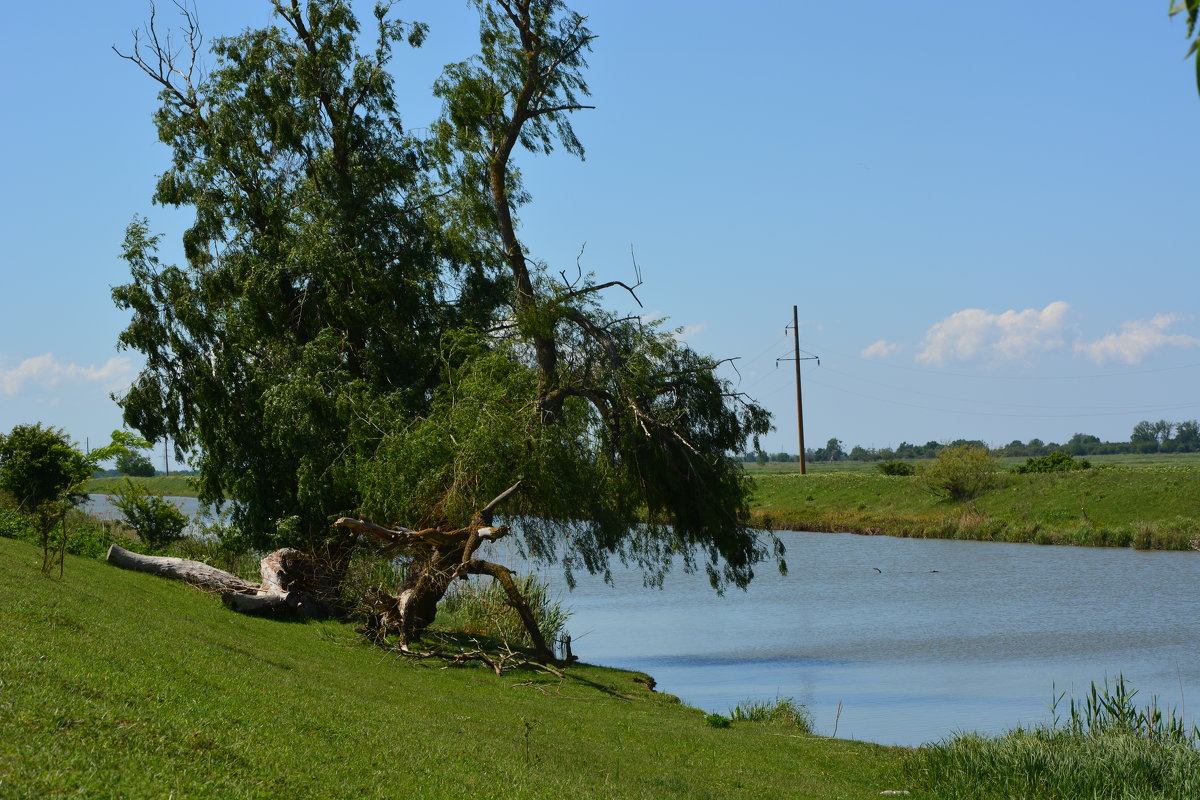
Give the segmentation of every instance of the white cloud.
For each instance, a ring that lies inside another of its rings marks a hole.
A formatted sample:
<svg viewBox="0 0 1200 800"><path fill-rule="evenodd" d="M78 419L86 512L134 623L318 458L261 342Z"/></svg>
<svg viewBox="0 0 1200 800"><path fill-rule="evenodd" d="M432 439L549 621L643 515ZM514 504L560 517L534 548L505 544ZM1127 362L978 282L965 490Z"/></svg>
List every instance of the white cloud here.
<svg viewBox="0 0 1200 800"><path fill-rule="evenodd" d="M949 361L961 361L982 357L997 360L1006 360L1020 358L1032 352L1055 349L1063 346L1070 306L1065 301L1054 301L1042 309L1009 310L997 315L981 309L966 309L955 313L935 324L925 333L917 359L926 363L942 365Z"/></svg>
<svg viewBox="0 0 1200 800"><path fill-rule="evenodd" d="M15 396L30 386L43 389L50 389L65 385L98 384L107 391L112 391L128 385L133 378L134 370L130 360L124 357L112 357L102 366L82 366L72 363L64 363L50 352L24 360L11 370L0 365L0 395Z"/></svg>
<svg viewBox="0 0 1200 800"><path fill-rule="evenodd" d="M1080 342L1076 344L1075 351L1090 358L1098 364L1109 362L1121 362L1131 365L1138 363L1153 351L1167 346L1192 347L1200 345L1200 339L1184 334L1166 332L1168 327L1187 318L1178 314L1159 314L1148 320L1139 320L1123 322L1119 333L1111 333L1094 342Z"/></svg>
<svg viewBox="0 0 1200 800"><path fill-rule="evenodd" d="M900 349L900 345L881 339L868 346L860 353L860 357L865 359L876 358L886 358L892 355Z"/></svg>
<svg viewBox="0 0 1200 800"><path fill-rule="evenodd" d="M681 341L686 341L702 332L708 327L708 323L698 323L698 324L682 326L676 337Z"/></svg>

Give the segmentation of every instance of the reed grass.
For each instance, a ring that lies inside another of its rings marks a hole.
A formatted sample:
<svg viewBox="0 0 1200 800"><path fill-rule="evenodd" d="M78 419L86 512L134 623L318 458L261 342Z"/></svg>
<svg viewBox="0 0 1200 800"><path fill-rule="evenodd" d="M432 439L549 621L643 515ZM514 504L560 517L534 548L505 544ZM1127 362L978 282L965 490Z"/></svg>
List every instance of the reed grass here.
<svg viewBox="0 0 1200 800"><path fill-rule="evenodd" d="M515 646L532 647L523 622L500 585L495 581L489 579L464 581L453 584L439 605L436 623L438 628L499 640ZM547 584L536 575L528 574L516 579L516 583L538 624L544 639L549 643L558 642L565 634L570 612L550 594Z"/></svg>
<svg viewBox="0 0 1200 800"><path fill-rule="evenodd" d="M751 722L777 725L794 729L801 733L810 734L814 733L812 713L805 705L796 702L790 697L778 697L773 700L745 700L731 707L728 716L732 722Z"/></svg>
<svg viewBox="0 0 1200 800"><path fill-rule="evenodd" d="M1016 729L994 738L966 732L914 751L906 765L907 773L915 787L931 798L1062 800L1069 798L1095 798L1099 800L1182 800L1200 797L1200 728L1188 727L1182 715L1152 699L1147 706L1138 706L1134 699L1137 693L1120 676L1114 683L1092 684L1090 691L1080 699L1057 694L1050 705L1054 721L1039 727Z"/></svg>

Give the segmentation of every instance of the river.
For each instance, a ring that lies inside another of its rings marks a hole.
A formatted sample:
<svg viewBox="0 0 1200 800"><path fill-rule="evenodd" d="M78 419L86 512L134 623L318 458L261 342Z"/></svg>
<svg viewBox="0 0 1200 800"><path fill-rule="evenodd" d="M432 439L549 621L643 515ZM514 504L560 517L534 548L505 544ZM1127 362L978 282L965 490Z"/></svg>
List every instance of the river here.
<svg viewBox="0 0 1200 800"><path fill-rule="evenodd" d="M783 532L790 571L786 577L765 566L747 591L732 589L718 598L704 576L671 572L663 590L644 588L639 572L614 568L613 585L582 573L574 592L568 592L558 570L542 571L570 611L575 653L588 662L648 672L656 678L659 690L680 696L688 704L722 714L740 700L791 697L810 706L819 733L888 744L917 745L963 729L992 733L1048 719L1047 705L1056 690L1082 695L1092 684L1122 674L1139 691L1138 700L1182 707L1192 719L1200 698L1200 553L1164 552ZM516 567L519 562L510 546L492 557ZM194 498L170 498L194 515Z"/></svg>
<svg viewBox="0 0 1200 800"><path fill-rule="evenodd" d="M965 729L990 733L1049 719L1047 706L1055 690L1083 694L1092 684L1122 674L1139 691L1138 700L1184 707L1192 719L1200 698L1200 554L786 532L788 576L764 568L746 592L734 589L717 598L703 575L670 574L663 590L644 588L638 573L617 570L612 587L591 576L579 576L577 589L568 595L559 574L544 573L570 607L574 650L584 661L644 671L657 678L658 688L706 710L725 714L738 701L789 696L810 706L819 732L882 743L916 745Z"/></svg>

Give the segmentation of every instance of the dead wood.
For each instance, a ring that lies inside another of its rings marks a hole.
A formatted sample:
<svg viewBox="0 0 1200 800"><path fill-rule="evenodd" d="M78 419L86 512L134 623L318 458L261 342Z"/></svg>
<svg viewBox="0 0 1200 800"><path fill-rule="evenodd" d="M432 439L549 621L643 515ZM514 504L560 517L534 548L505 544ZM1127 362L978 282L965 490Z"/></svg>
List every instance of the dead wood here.
<svg viewBox="0 0 1200 800"><path fill-rule="evenodd" d="M112 544L107 555L107 562L122 568L182 581L201 589L219 594L226 605L241 613L265 616L298 616L324 618L335 615L336 604L332 602L332 586L313 559L298 550L286 548L272 552L260 561L261 583L254 583L204 563L188 559L139 554Z"/></svg>
<svg viewBox="0 0 1200 800"><path fill-rule="evenodd" d="M508 527L492 525L498 506L514 494L520 486L519 480L477 512L469 525L459 528L433 528L417 530L399 526L385 527L365 518L340 517L333 525L368 536L380 544L379 553L387 558L403 554L409 558L408 576L397 595L392 596L373 587L363 599L370 610L367 626L359 630L374 642L385 645L393 637L400 651L413 656L412 645L435 619L438 604L453 581L471 575L488 575L498 582L521 619L532 643L538 664L559 663L545 641L535 616L522 595L510 570L502 565L475 558L474 553L483 543L496 541L509 534ZM454 660L479 660L500 672L511 659L486 654L481 648L468 657L456 655Z"/></svg>

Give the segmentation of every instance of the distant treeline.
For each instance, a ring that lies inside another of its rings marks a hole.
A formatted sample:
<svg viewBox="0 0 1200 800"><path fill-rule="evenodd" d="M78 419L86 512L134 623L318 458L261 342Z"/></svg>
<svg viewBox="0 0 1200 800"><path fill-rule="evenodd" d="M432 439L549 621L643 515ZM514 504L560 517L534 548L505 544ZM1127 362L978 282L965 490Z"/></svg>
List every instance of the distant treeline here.
<svg viewBox="0 0 1200 800"><path fill-rule="evenodd" d="M1174 423L1161 420L1157 422L1141 421L1135 426L1128 441L1107 443L1096 436L1077 432L1066 443L1046 442L1036 438L1024 442L1016 440L992 450L999 455L1018 457L1035 457L1061 451L1074 456L1141 453L1179 453L1200 451L1200 424L1195 419ZM960 439L949 442L930 441L922 445L902 442L894 448L866 448L856 445L847 452L839 439L833 438L823 448L805 449L806 460L814 462L852 460L869 462L882 460L932 458L945 447L963 445L988 446L983 441ZM759 451L743 454L742 460L748 462L798 462L799 455L786 453L767 453Z"/></svg>

